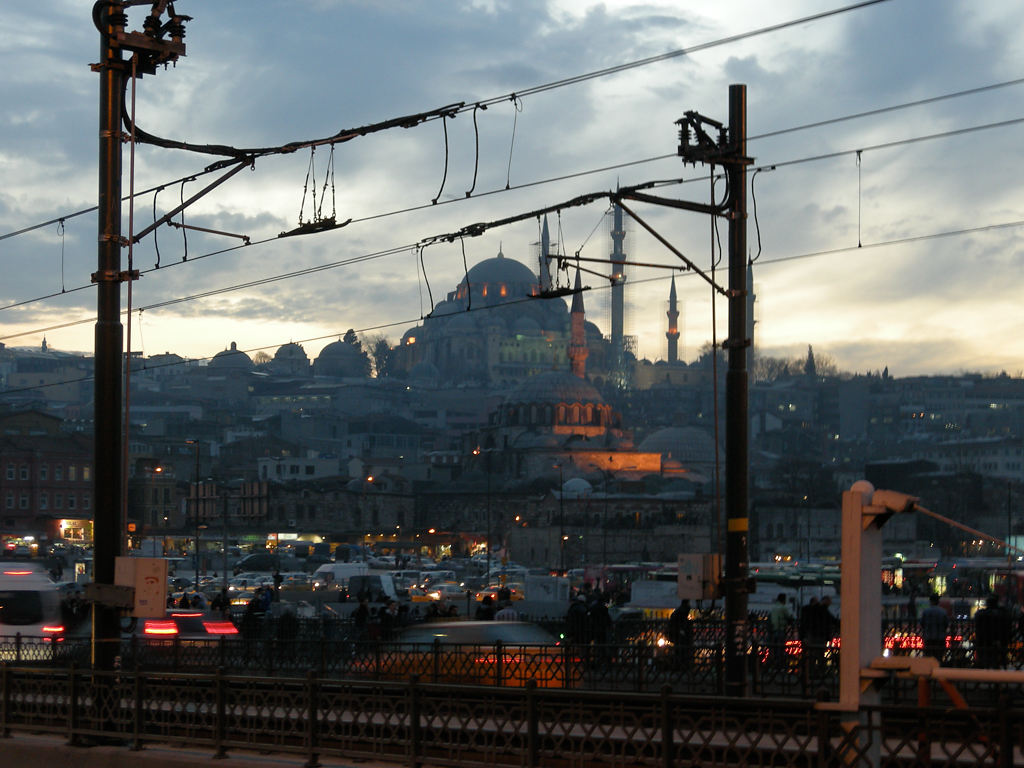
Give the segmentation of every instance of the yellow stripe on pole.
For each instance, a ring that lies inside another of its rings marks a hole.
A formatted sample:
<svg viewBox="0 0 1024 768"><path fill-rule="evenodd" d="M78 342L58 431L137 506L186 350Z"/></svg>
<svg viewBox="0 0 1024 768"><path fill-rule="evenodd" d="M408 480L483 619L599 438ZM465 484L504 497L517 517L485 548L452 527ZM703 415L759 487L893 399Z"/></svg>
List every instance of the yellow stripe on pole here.
<svg viewBox="0 0 1024 768"><path fill-rule="evenodd" d="M749 519L747 518L728 519L728 532L747 532L749 528Z"/></svg>

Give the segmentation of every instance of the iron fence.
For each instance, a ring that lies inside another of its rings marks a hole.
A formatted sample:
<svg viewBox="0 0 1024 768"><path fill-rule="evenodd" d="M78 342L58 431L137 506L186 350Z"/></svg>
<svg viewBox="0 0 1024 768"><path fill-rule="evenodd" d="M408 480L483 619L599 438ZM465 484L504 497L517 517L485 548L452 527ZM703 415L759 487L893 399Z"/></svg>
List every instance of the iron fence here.
<svg viewBox="0 0 1024 768"><path fill-rule="evenodd" d="M304 676L274 678L176 673L11 667L0 666L0 734L24 731L62 734L72 743L112 736L138 750L151 742L207 748L219 758L241 749L304 755L312 767L324 756L389 760L410 765L559 767L620 766L775 766L799 768L936 767L1008 768L1024 764L1024 711L1001 701L998 706L957 711L948 707L875 707L848 715L821 708L812 701L684 696L664 689L656 693L604 692L540 687L530 680L523 686L450 686L409 680L402 682L324 679L312 672Z"/></svg>

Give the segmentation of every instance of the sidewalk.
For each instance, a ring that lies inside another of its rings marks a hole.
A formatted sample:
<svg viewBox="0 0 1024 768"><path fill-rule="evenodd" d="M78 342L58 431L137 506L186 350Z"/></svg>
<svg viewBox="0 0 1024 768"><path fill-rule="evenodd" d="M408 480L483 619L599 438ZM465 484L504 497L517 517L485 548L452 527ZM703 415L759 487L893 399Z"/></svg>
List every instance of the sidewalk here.
<svg viewBox="0 0 1024 768"><path fill-rule="evenodd" d="M141 751L133 751L127 746L70 747L64 737L21 734L16 733L2 741L5 768L37 768L41 765L51 768L166 768L210 768L214 753L212 749L177 747L164 744L149 744ZM232 768L304 768L308 758L301 754L264 754L253 751L233 749L227 754ZM324 768L402 768L403 763L320 756L319 761Z"/></svg>

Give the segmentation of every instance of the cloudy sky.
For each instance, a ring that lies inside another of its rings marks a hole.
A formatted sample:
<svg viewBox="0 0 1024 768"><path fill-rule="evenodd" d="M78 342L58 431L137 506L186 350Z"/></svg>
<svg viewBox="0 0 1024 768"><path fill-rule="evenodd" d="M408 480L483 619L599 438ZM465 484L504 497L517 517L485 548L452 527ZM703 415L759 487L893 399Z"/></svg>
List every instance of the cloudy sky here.
<svg viewBox="0 0 1024 768"><path fill-rule="evenodd" d="M299 341L311 357L349 328L395 340L459 282L465 267L499 252L534 267L539 227L534 219L417 251L422 240L623 185L678 179L659 194L706 203L712 189L706 168L681 165L675 121L690 109L727 123L729 84L747 85L752 187L748 240L754 265L758 351L775 357L805 355L808 344L849 372L888 369L893 375L1024 370L1024 325L1020 309L1024 199L1021 185L1024 77L1024 5L997 0L894 0L856 7L842 0L641 2L565 0L413 0L392 4L368 0L176 1L177 12L188 15L185 58L136 83L136 125L150 134L195 144L265 147L330 136L340 131L459 103L488 107L366 136L336 146L263 157L185 211L185 224L230 234L216 235L162 226L133 249L134 266L144 274L132 289L131 348L208 358L233 342L250 352ZM96 213L97 157L99 78L88 66L99 59L99 37L85 2L54 0L43 9L8 3L0 12L1 112L0 117L0 342L90 351L95 311ZM668 283L678 259L634 223L625 244L631 260L665 266L629 269L627 328L643 358L664 358ZM133 187L140 193L131 216L137 232L218 176L201 172L219 157L138 144ZM725 337L726 307L698 277L676 271L687 361L713 336ZM603 258L611 251L606 200L549 217L553 238L568 257ZM704 270L715 260L713 223L706 216L637 204L638 213ZM608 281L587 274L589 317L607 333ZM332 214L347 227L301 237L277 238L298 224ZM547 90L539 87L683 49L685 54ZM144 9L134 9L128 27L141 30ZM129 189L129 150L124 147L124 190Z"/></svg>

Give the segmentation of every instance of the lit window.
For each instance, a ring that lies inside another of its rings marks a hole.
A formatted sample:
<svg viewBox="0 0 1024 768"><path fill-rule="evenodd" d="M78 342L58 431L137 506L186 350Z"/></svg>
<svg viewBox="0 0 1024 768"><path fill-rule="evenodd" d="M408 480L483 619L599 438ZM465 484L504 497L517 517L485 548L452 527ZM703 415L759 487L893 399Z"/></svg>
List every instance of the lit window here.
<svg viewBox="0 0 1024 768"><path fill-rule="evenodd" d="M77 478L77 467L74 465L70 465L68 468L68 481L75 481Z"/></svg>

